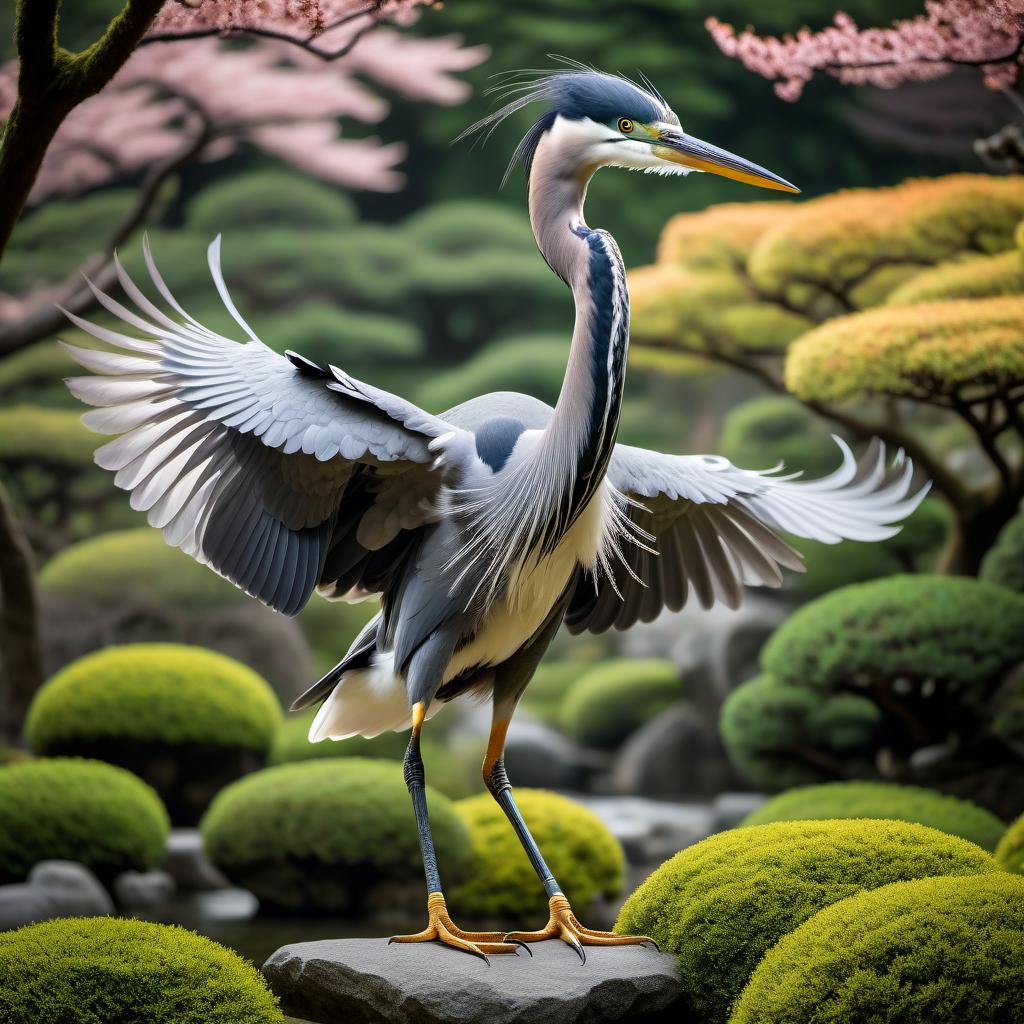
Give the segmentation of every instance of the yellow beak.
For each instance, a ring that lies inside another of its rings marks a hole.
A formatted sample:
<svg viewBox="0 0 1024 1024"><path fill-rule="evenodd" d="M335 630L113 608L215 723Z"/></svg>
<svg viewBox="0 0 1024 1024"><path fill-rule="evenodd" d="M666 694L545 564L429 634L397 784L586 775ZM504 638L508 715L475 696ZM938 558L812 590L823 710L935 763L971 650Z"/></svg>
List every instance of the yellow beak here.
<svg viewBox="0 0 1024 1024"><path fill-rule="evenodd" d="M653 146L653 153L662 159L689 167L699 171L712 173L759 187L793 193L799 193L800 189L763 167L720 148L680 132L670 132L662 131L659 142Z"/></svg>

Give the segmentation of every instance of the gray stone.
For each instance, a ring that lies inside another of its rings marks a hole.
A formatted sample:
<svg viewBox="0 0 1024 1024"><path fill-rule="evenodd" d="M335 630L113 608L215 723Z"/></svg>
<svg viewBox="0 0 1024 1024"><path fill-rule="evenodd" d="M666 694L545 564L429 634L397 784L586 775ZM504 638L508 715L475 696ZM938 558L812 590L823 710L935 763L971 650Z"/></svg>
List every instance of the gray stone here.
<svg viewBox="0 0 1024 1024"><path fill-rule="evenodd" d="M107 892L92 872L83 865L71 861L52 860L41 862L34 866L26 882L0 887L0 931L56 917L103 916L114 912L114 906Z"/></svg>
<svg viewBox="0 0 1024 1024"><path fill-rule="evenodd" d="M723 831L736 827L749 814L761 807L769 798L764 794L752 792L737 792L721 792L712 803L712 810L714 822L714 832Z"/></svg>
<svg viewBox="0 0 1024 1024"><path fill-rule="evenodd" d="M162 869L173 879L179 889L187 891L206 891L231 887L231 883L212 863L206 854L200 832L193 828L179 828L171 830Z"/></svg>
<svg viewBox="0 0 1024 1024"><path fill-rule="evenodd" d="M617 793L677 798L710 797L732 786L734 776L714 724L687 703L668 708L636 730L618 751L612 773L612 788Z"/></svg>
<svg viewBox="0 0 1024 1024"><path fill-rule="evenodd" d="M681 993L675 958L647 947L588 947L586 965L581 964L572 950L558 939L532 945L533 957L523 954L491 956L489 963L434 943L391 945L380 939L342 939L300 943L282 947L263 965L263 972L286 1012L317 1024L445 1024L452 1021L461 1024L597 1024L631 1018L648 1019L675 1001Z"/></svg>
<svg viewBox="0 0 1024 1024"><path fill-rule="evenodd" d="M168 902L175 894L177 886L173 877L165 871L157 871L143 872L128 871L121 874L114 880L113 887L114 896L119 907L126 910L145 910L160 906Z"/></svg>
<svg viewBox="0 0 1024 1024"><path fill-rule="evenodd" d="M601 819L622 845L628 861L648 868L710 835L714 830L714 818L712 810L707 804L660 801L639 797L602 796L598 797L575 795L574 799L583 804Z"/></svg>
<svg viewBox="0 0 1024 1024"><path fill-rule="evenodd" d="M525 719L514 719L508 732L504 760L510 778L515 786L576 790L586 789L593 774L604 765L604 760L600 755L583 749L566 736L547 725Z"/></svg>

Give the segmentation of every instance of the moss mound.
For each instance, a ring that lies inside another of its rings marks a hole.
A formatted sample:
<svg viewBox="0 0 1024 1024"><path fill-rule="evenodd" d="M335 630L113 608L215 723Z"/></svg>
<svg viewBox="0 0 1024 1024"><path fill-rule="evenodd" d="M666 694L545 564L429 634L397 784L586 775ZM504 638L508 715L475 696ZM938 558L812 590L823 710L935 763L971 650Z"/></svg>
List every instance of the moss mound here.
<svg viewBox="0 0 1024 1024"><path fill-rule="evenodd" d="M979 574L980 579L1020 592L1024 592L1024 514L1019 514L1008 522L1000 532L994 545L986 554L982 561Z"/></svg>
<svg viewBox="0 0 1024 1024"><path fill-rule="evenodd" d="M163 856L169 829L167 814L154 790L125 770L108 764L78 759L39 759L6 766L0 773L0 884L24 880L33 865L45 859L67 859L82 862L106 882L125 870L146 871L157 867Z"/></svg>
<svg viewBox="0 0 1024 1024"><path fill-rule="evenodd" d="M816 786L800 787L777 796L747 816L741 824L745 826L760 825L783 821L863 818L896 820L921 824L967 840L987 850L993 850L1006 829L1005 824L992 813L970 802L919 787L870 782L839 782Z"/></svg>
<svg viewBox="0 0 1024 1024"><path fill-rule="evenodd" d="M856 894L895 882L942 875L979 875L995 870L995 861L977 846L921 825L890 821L785 822L723 832L680 852L655 871L626 901L615 927L618 932L647 934L678 957L686 1004L706 1024L720 1024L728 1019L730 1008L765 952L784 936L820 910Z"/></svg>
<svg viewBox="0 0 1024 1024"><path fill-rule="evenodd" d="M417 831L400 764L362 758L337 758L282 765L258 772L222 790L200 823L208 855L232 881L254 892L267 906L288 910L329 911L358 914L368 902L403 899L402 883L410 883L411 898L417 907L422 900L422 867ZM451 804L442 794L428 787L430 814L443 879L453 881L462 874L470 858L469 836Z"/></svg>
<svg viewBox="0 0 1024 1024"><path fill-rule="evenodd" d="M1011 824L1002 837L995 850L995 857L997 861L1004 870L1024 875L1024 814Z"/></svg>
<svg viewBox="0 0 1024 1024"><path fill-rule="evenodd" d="M733 1024L845 1024L852 1021L897 1021L901 1024L1002 1024L1017 1019L1024 997L1024 880L1002 872L969 878L930 878L891 885L852 897L819 913L768 951L739 1000L729 1021Z"/></svg>
<svg viewBox="0 0 1024 1024"><path fill-rule="evenodd" d="M182 928L141 921L104 918L69 918L37 924L0 934L0 1021L68 1024L283 1024L285 1019L258 971L231 950Z"/></svg>
<svg viewBox="0 0 1024 1024"><path fill-rule="evenodd" d="M625 864L621 847L602 821L588 809L565 797L542 790L516 789L515 799L545 859L577 913L582 914L594 898L615 896L622 888ZM472 875L453 891L451 904L455 911L482 917L530 921L547 911L547 897L505 814L488 792L456 802L455 807L470 831L473 853Z"/></svg>
<svg viewBox="0 0 1024 1024"><path fill-rule="evenodd" d="M404 732L387 732L371 739L356 736L339 742L327 740L311 744L308 739L309 729L317 709L287 716L278 729L267 762L272 765L319 759L356 757L398 759L403 759L408 743L408 734Z"/></svg>
<svg viewBox="0 0 1024 1024"><path fill-rule="evenodd" d="M29 710L25 730L35 753L86 756L118 764L140 775L160 793L176 824L194 824L217 790L243 774L261 767L277 733L282 713L270 686L251 669L221 654L196 647L168 644L142 644L108 648L84 657L63 669L39 691Z"/></svg>
<svg viewBox="0 0 1024 1024"><path fill-rule="evenodd" d="M682 699L684 692L677 670L670 662L658 660L639 661L623 659L608 661L584 673L569 689L561 705L560 718L564 729L574 738L585 745L608 749L616 748L638 727L672 704Z"/></svg>

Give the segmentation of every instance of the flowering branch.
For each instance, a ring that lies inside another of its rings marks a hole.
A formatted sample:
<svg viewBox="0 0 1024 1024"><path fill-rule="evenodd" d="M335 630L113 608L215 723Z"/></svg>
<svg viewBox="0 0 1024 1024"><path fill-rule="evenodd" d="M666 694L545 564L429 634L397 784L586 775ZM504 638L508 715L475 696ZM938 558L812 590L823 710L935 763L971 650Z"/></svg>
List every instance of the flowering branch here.
<svg viewBox="0 0 1024 1024"><path fill-rule="evenodd" d="M807 28L782 38L757 36L751 29L738 32L712 16L704 24L724 54L739 59L747 69L775 82L775 91L783 100L795 101L816 72L823 72L847 84L869 84L889 89L908 81L926 81L944 76L956 66L980 67L990 89L1008 89L1018 81L1024 48L1024 0L926 0L924 13L913 18L895 21L890 28L859 29L851 17L839 11L832 25L816 33Z"/></svg>

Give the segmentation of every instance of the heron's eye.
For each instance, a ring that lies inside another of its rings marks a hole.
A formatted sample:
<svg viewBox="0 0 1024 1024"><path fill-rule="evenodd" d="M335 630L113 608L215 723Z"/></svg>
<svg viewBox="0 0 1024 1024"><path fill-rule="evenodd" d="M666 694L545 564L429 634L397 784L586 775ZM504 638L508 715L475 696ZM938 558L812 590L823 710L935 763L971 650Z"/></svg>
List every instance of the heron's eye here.
<svg viewBox="0 0 1024 1024"><path fill-rule="evenodd" d="M626 118L621 118L618 122L618 129L621 133L626 134L633 132L635 126L633 120Z"/></svg>

